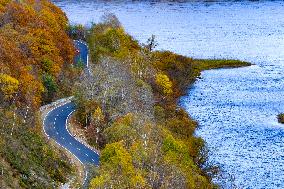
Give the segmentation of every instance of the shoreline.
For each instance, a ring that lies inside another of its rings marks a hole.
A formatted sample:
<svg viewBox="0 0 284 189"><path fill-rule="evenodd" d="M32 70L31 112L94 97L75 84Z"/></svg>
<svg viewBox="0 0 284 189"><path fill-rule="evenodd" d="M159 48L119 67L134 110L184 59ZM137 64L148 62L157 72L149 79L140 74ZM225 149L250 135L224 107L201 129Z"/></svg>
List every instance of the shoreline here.
<svg viewBox="0 0 284 189"><path fill-rule="evenodd" d="M189 118L196 122L197 126L194 130L194 132L198 129L199 125L199 122L191 117L191 116L190 112L187 111L184 106L180 101L182 97L189 93L195 83L200 76L203 71L211 70L216 69L232 69L237 68L248 67L254 65L253 63L238 60L234 60L232 61L236 63L230 65L226 64L226 61L231 61L233 60L217 59L199 59L196 61L201 62L213 62L217 60L218 61L224 61L225 64L216 66L208 64L206 68L207 69L199 69L201 68L197 66L196 69L197 72L195 73L194 80L189 83L187 87L182 90L182 94L176 98L176 107L179 108L183 109L187 114ZM222 170L218 165L218 174L222 174ZM201 138L202 140L206 142L205 139L204 140L202 136ZM211 181L214 185L216 183L212 181ZM284 115L283 117L283 122L284 120ZM202 169L202 167L198 167L201 169ZM208 150L207 148L206 146L206 150ZM280 115L279 113L278 117ZM218 183L217 186L219 186Z"/></svg>
<svg viewBox="0 0 284 189"><path fill-rule="evenodd" d="M108 22L96 24L88 33L87 40L90 50L90 57L94 65L93 70L105 70L106 80L110 79L116 81L121 76L114 74L122 70L126 76L137 82L137 87L142 91L146 89L143 87L151 88L150 96L155 102L144 110L146 112L152 108L153 124L156 134L160 135L158 142L154 137L147 140L160 144L154 148L161 153L159 158L180 171L188 181L190 186L197 187L202 183L201 185L207 188L214 188L216 185L212 182L213 177L216 173L216 167L207 162L206 149L204 140L193 135L199 124L178 104L180 99L194 83L200 75L202 71L212 69L244 67L252 65L250 63L238 60L212 59L194 59L168 51L152 51L150 46L143 46L126 33L114 15L110 15L112 26ZM126 120L130 119L131 113L136 111L130 103L126 101L126 107L132 106L126 114L122 113L113 120L109 119L101 120L103 125L98 125L106 130L101 136L106 139L100 148L103 157L110 146L122 145L121 148L130 155L132 142L128 129L134 127L135 124L128 121L122 125L119 125ZM83 96L86 92L84 94L78 93L78 97L77 103L80 108L78 114L78 120L82 125L87 124L86 120L93 120L84 116L86 115L93 115L99 113L110 118L113 110L101 108L104 101L97 97L92 99ZM110 163L102 161L99 172L103 175L110 171L109 168L116 165L103 166ZM136 91L129 80L123 80L125 87L125 91ZM103 43L109 39L111 41L120 41L121 46L111 46L117 44ZM94 186L100 182L101 176L98 176L91 180ZM100 88L105 84L103 82L92 83L92 87ZM89 90L86 86L82 85L77 87L77 92ZM137 169L144 169L150 172L149 168L139 167L141 165L137 163ZM110 34L110 31L117 34L114 40ZM141 112L143 116L138 119L149 116L147 113ZM107 187L108 182L115 182L111 180L104 181ZM119 102L114 102L115 107L119 107ZM140 58L142 60L140 64L135 61ZM119 128L121 135L118 135L116 129ZM141 100L134 97L131 101ZM97 96L106 94L97 92ZM139 52L146 52L144 57ZM126 141L125 145L118 141ZM91 107L92 104L99 107ZM133 131L134 137L137 131ZM138 160L134 159L130 164ZM156 40L152 37L154 44ZM113 65L115 67L107 66L106 65ZM108 103L112 103L111 98ZM108 68L112 71L107 72ZM96 125L95 121L92 125Z"/></svg>

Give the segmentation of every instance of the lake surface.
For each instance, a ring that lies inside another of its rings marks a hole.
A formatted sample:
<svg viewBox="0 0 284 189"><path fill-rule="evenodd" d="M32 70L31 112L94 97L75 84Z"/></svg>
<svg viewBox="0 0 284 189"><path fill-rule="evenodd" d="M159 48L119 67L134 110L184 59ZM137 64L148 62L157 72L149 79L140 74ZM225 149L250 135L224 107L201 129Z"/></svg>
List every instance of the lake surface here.
<svg viewBox="0 0 284 189"><path fill-rule="evenodd" d="M88 24L92 22L98 22L100 17L106 12L111 12L116 14L127 31L141 42L145 42L152 34L156 35L159 44L158 48L169 50L185 55L197 58L234 58L249 61L256 65L244 68L211 70L202 72L202 78L198 80L190 90L187 95L181 98L181 104L200 124L200 128L196 131L197 135L205 139L210 150L210 160L223 166L224 170L234 175L236 184L240 187L255 189L284 189L284 127L277 123L276 115L284 110L284 2L278 1L271 2L267 1L217 2L199 2L129 1L53 0L53 1L65 11L71 22L76 23Z"/></svg>

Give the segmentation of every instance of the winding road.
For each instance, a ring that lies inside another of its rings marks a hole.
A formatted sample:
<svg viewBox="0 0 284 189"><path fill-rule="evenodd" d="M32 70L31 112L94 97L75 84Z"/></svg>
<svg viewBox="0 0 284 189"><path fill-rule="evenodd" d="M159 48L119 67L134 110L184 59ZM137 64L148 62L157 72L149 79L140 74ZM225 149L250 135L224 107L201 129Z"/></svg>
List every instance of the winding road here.
<svg viewBox="0 0 284 189"><path fill-rule="evenodd" d="M84 166L88 164L92 164L99 165L99 156L97 153L75 139L70 133L67 127L68 118L75 110L75 105L73 102L69 102L55 108L48 112L43 122L43 128L46 135L51 138L62 147L64 148L74 155ZM86 44L82 42L78 41L74 41L75 45L80 51L79 55L75 59L77 62L80 58L88 69L88 48Z"/></svg>

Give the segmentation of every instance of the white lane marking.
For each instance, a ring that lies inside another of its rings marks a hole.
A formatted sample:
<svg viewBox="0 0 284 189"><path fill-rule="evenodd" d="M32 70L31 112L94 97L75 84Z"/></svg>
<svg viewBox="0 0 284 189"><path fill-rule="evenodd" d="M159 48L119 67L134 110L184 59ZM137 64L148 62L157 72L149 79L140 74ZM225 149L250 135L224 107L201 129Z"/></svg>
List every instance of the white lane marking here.
<svg viewBox="0 0 284 189"><path fill-rule="evenodd" d="M88 158L88 154L84 154L87 156Z"/></svg>
<svg viewBox="0 0 284 189"><path fill-rule="evenodd" d="M57 118L55 116L55 122Z"/></svg>
<svg viewBox="0 0 284 189"><path fill-rule="evenodd" d="M58 114L55 116L60 116Z"/></svg>
<svg viewBox="0 0 284 189"><path fill-rule="evenodd" d="M60 137L64 140L66 139L64 137Z"/></svg>
<svg viewBox="0 0 284 189"><path fill-rule="evenodd" d="M53 121L54 125L56 124L55 120L54 123Z"/></svg>
<svg viewBox="0 0 284 189"><path fill-rule="evenodd" d="M96 162L94 161L96 160L92 159L93 162Z"/></svg>
<svg viewBox="0 0 284 189"><path fill-rule="evenodd" d="M65 109L62 109L62 113L64 110Z"/></svg>
<svg viewBox="0 0 284 189"><path fill-rule="evenodd" d="M70 145L73 145L71 144L73 143L69 142Z"/></svg>
<svg viewBox="0 0 284 189"><path fill-rule="evenodd" d="M80 151L82 149L78 148L76 148Z"/></svg>
<svg viewBox="0 0 284 189"><path fill-rule="evenodd" d="M74 97L72 96L73 97L69 97L69 100L58 106L58 105L47 112L45 116L44 117L43 122L42 120L43 127L42 127L44 132L48 139L49 141L50 137L47 133L45 129L45 123L46 119L50 113L51 112L58 108L59 107L71 102L70 100ZM73 154L76 159L83 165L85 172L84 170L85 174L84 183L85 183L88 177L88 171L87 171L85 166L81 160L74 154L69 150L63 146L55 140L54 140L57 145L62 147L63 148L71 154ZM57 115L58 117L58 114Z"/></svg>
<svg viewBox="0 0 284 189"><path fill-rule="evenodd" d="M56 132L57 135L60 135L58 134L60 133Z"/></svg>
<svg viewBox="0 0 284 189"><path fill-rule="evenodd" d="M71 134L68 128L68 121L71 115L75 110L71 111L68 115L66 120L65 121L65 127L70 136L71 136L80 143L82 144L80 141ZM87 145L86 147L98 155L98 153L89 147ZM79 148L76 149L81 150Z"/></svg>

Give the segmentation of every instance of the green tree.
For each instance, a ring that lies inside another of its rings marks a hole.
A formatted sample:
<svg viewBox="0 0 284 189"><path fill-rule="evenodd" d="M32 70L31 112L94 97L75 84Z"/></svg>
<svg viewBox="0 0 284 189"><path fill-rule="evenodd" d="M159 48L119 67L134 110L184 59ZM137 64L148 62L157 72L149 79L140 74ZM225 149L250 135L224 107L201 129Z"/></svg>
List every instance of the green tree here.
<svg viewBox="0 0 284 189"><path fill-rule="evenodd" d="M58 87L55 81L54 77L48 74L44 74L46 75L43 75L43 84L45 89L44 96L44 100L45 102L49 102L52 101L55 96L56 93L58 89Z"/></svg>

